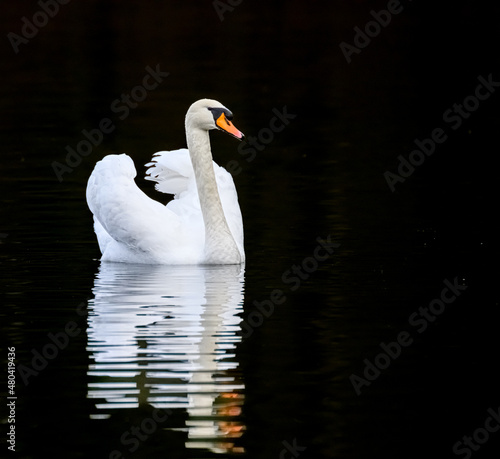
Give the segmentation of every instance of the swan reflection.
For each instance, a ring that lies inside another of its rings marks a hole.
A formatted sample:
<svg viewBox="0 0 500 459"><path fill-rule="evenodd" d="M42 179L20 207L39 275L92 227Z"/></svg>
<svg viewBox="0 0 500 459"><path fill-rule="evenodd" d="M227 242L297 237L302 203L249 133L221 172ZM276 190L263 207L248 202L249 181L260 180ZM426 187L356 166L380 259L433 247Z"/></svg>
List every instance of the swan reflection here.
<svg viewBox="0 0 500 459"><path fill-rule="evenodd" d="M149 406L159 409L184 411L188 415L185 424L174 427L187 431L187 447L206 448L219 452L240 452L234 440L242 435L244 427L240 418L244 387L239 375L238 364L234 352L240 338L238 334L243 301L244 269L241 265L209 266L160 266L101 263L93 291L94 299L89 301L88 350L90 355L88 395L95 403L95 410L91 417L97 419L105 419L121 409L131 409Z"/></svg>

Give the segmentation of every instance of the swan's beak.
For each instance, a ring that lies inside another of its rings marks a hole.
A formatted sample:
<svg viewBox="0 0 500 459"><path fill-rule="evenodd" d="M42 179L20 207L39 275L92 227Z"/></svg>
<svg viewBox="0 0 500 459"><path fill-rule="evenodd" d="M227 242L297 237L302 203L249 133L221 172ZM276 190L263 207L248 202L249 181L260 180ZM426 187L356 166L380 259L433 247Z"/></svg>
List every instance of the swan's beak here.
<svg viewBox="0 0 500 459"><path fill-rule="evenodd" d="M217 127L222 130L228 133L236 138L240 140L242 140L244 137L243 133L238 130L231 122L226 116L223 112L216 121Z"/></svg>

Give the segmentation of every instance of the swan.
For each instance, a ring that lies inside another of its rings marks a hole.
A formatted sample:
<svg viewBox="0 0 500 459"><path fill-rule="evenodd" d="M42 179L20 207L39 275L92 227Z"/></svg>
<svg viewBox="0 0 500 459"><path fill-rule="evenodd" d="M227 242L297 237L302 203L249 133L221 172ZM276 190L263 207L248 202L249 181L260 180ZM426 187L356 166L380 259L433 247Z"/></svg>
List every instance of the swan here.
<svg viewBox="0 0 500 459"><path fill-rule="evenodd" d="M231 174L213 162L208 131L215 129L223 130L241 141L245 136L232 124L232 112L219 102L211 99L201 99L191 105L185 117L187 149L157 152L147 165L146 179L156 182L155 190L174 195L174 199L165 205L148 197L135 183L136 170L132 159L125 154L107 156L97 163L88 181L86 192L87 204L93 215L95 231L102 256L100 261L152 264L205 264L214 265L243 263L245 259L243 240L243 223L236 190Z"/></svg>

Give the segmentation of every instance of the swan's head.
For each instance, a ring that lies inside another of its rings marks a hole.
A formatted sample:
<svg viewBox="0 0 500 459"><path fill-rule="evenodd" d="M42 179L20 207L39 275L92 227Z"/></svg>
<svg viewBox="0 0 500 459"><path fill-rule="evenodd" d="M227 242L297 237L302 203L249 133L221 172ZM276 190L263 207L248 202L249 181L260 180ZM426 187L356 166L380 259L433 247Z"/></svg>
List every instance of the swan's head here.
<svg viewBox="0 0 500 459"><path fill-rule="evenodd" d="M196 128L208 131L210 130L217 129L224 131L241 141L245 137L231 122L233 116L232 112L217 101L209 99L201 99L191 105L186 115L186 128Z"/></svg>

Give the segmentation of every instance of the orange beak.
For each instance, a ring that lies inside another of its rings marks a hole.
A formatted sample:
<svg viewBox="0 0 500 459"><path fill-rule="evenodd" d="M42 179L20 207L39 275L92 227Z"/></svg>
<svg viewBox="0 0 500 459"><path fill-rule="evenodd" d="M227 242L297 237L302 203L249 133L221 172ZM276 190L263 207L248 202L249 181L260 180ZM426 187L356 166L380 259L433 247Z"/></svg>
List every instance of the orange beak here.
<svg viewBox="0 0 500 459"><path fill-rule="evenodd" d="M222 130L230 134L236 138L240 140L242 140L244 137L243 133L238 130L226 117L224 113L222 113L216 121L217 126Z"/></svg>

